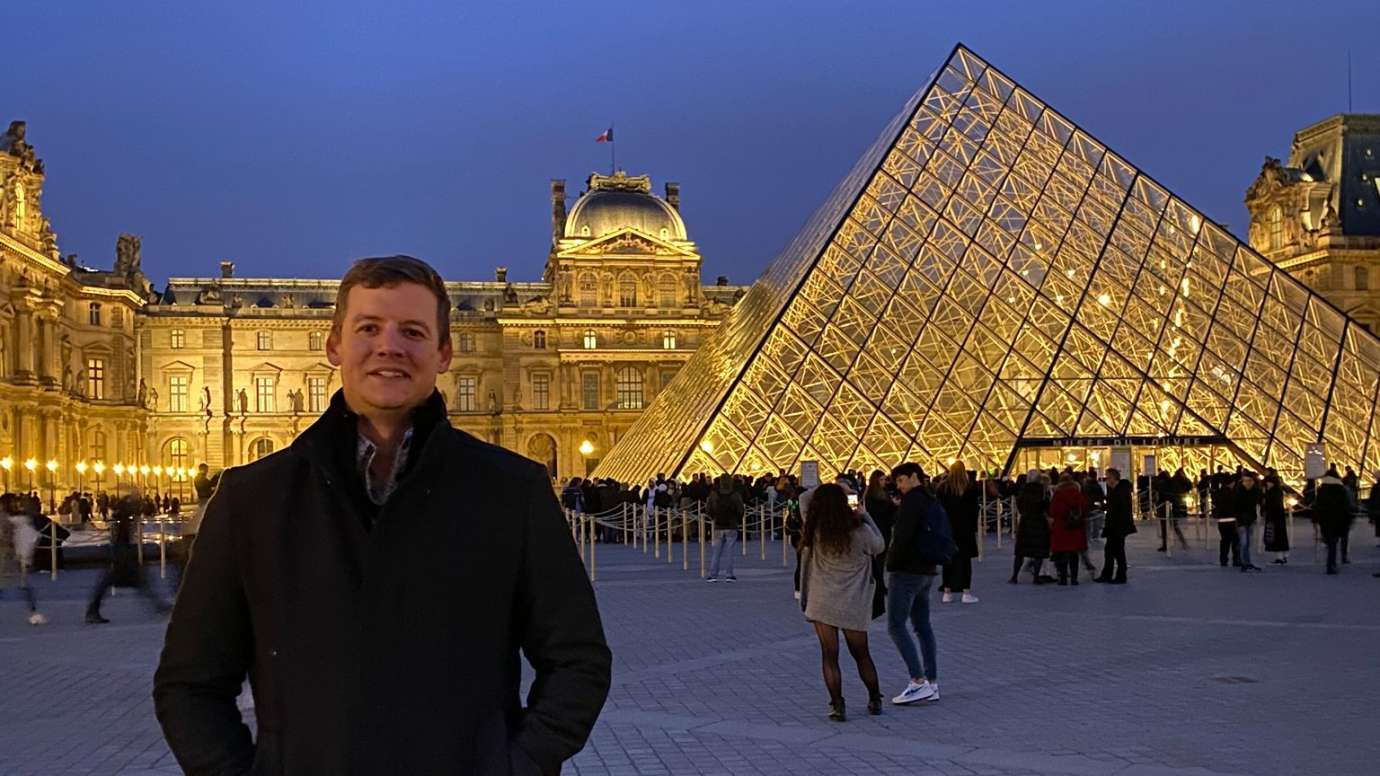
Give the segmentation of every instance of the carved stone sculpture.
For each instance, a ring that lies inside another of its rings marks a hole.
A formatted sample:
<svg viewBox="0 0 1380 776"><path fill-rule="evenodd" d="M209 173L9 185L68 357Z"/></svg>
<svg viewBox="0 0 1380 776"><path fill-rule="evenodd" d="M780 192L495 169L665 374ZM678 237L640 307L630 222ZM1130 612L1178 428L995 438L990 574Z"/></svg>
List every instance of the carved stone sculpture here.
<svg viewBox="0 0 1380 776"><path fill-rule="evenodd" d="M237 402L239 411L241 415L247 414L248 408L248 401L246 389L240 388L237 393Z"/></svg>
<svg viewBox="0 0 1380 776"><path fill-rule="evenodd" d="M116 254L116 260L114 270L116 275L127 277L135 274L141 271L141 237L123 232L117 237Z"/></svg>

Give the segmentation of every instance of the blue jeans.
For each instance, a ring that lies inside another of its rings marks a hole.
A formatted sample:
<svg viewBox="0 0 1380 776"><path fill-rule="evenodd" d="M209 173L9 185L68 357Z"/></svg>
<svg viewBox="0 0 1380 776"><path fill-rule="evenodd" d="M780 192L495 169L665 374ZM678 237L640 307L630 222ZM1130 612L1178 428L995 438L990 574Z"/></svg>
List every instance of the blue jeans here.
<svg viewBox="0 0 1380 776"><path fill-rule="evenodd" d="M1251 552L1251 544L1253 529L1253 524L1243 524L1238 522L1237 527L1239 551L1242 565L1248 567L1252 565Z"/></svg>
<svg viewBox="0 0 1380 776"><path fill-rule="evenodd" d="M726 557L725 575L730 577L734 576L734 549L737 542L738 534L736 529L714 529L712 541L712 561L708 577L713 578L718 576L722 559Z"/></svg>
<svg viewBox="0 0 1380 776"><path fill-rule="evenodd" d="M887 575L887 608L888 632L905 662L911 678L918 678L922 676L932 682L937 680L937 650L935 638L930 622L928 594L935 581L935 575L926 575L892 572ZM907 619L919 639L919 650L924 660L923 674L915 643L906 629Z"/></svg>

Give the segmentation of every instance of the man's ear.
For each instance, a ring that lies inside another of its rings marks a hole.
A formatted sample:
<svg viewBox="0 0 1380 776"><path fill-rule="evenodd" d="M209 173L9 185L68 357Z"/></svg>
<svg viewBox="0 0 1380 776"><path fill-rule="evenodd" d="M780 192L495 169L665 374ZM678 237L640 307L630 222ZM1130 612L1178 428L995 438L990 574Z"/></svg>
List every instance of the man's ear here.
<svg viewBox="0 0 1380 776"><path fill-rule="evenodd" d="M326 341L326 353L329 363L333 366L340 367L343 360L340 353L340 331L338 327L332 327Z"/></svg>
<svg viewBox="0 0 1380 776"><path fill-rule="evenodd" d="M453 345L448 332L443 338L439 347L438 374L449 371L453 357Z"/></svg>

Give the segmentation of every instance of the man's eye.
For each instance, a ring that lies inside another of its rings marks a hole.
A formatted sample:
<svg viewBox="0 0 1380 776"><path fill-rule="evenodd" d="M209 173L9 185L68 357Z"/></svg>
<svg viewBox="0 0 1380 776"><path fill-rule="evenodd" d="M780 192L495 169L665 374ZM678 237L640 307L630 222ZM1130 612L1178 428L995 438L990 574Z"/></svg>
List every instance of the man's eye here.
<svg viewBox="0 0 1380 776"><path fill-rule="evenodd" d="M372 333L377 331L377 326L373 324L365 324L357 328L357 331L361 333Z"/></svg>

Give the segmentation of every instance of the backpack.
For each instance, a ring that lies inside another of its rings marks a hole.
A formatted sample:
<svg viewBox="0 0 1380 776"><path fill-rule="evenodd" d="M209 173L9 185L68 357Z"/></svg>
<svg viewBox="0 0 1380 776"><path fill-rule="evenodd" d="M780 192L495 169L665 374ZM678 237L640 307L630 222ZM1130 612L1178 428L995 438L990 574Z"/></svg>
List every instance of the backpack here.
<svg viewBox="0 0 1380 776"><path fill-rule="evenodd" d="M1082 526L1085 518L1081 508L1078 504L1070 504L1066 509L1064 519L1065 527L1070 530L1077 530Z"/></svg>
<svg viewBox="0 0 1380 776"><path fill-rule="evenodd" d="M947 513L936 499L929 498L926 509L925 522L915 536L915 552L923 561L936 565L944 565L951 561L958 552L958 548L952 537Z"/></svg>

